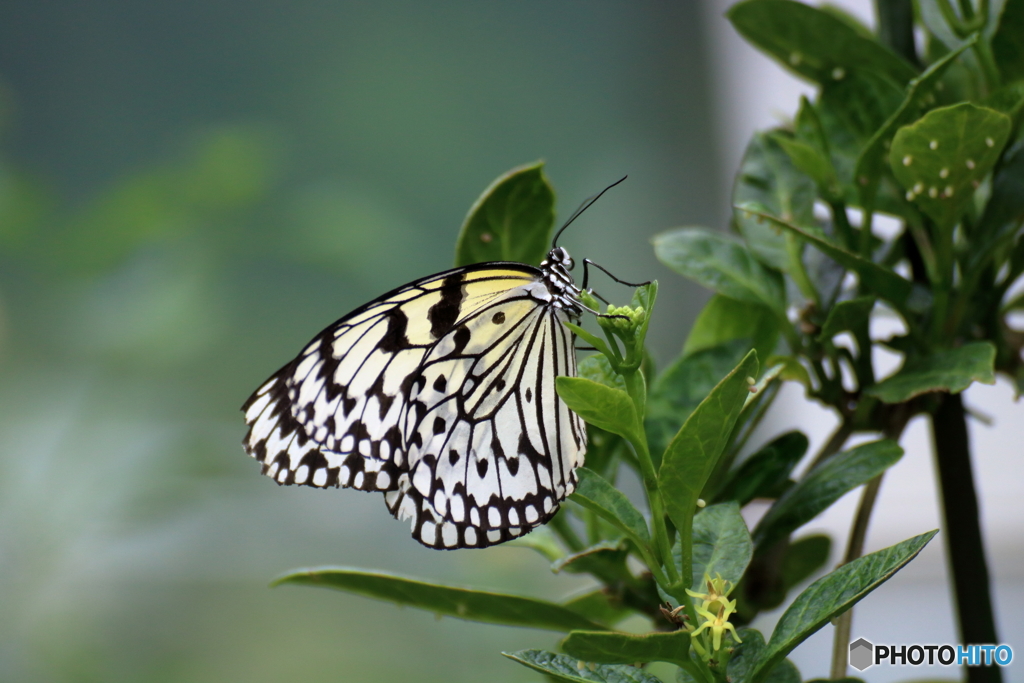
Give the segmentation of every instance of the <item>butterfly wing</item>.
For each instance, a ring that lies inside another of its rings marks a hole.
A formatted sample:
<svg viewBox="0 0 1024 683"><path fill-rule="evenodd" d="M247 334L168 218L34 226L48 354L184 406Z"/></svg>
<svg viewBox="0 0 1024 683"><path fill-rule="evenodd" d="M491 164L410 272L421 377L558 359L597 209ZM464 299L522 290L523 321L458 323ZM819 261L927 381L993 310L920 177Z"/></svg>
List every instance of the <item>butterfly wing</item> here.
<svg viewBox="0 0 1024 683"><path fill-rule="evenodd" d="M353 311L317 335L298 356L261 386L243 406L250 429L243 443L250 454L263 464L263 472L281 484L299 484L319 487L336 486L382 491L394 489L406 464L404 436L400 422L425 353L440 339L444 338L467 313L514 288L536 282L539 270L525 265L493 263L451 270L405 285Z"/></svg>
<svg viewBox="0 0 1024 683"><path fill-rule="evenodd" d="M411 519L414 538L427 546L444 548L489 546L516 537L547 521L577 484L573 470L584 462L586 439L584 423L555 394L555 377L576 374L573 336L562 324L568 317L562 308L552 305L550 292L539 282L512 289L473 310L425 354L415 393L410 398L403 424L408 446L408 471L400 476L398 489L384 494L389 509L398 519Z"/></svg>

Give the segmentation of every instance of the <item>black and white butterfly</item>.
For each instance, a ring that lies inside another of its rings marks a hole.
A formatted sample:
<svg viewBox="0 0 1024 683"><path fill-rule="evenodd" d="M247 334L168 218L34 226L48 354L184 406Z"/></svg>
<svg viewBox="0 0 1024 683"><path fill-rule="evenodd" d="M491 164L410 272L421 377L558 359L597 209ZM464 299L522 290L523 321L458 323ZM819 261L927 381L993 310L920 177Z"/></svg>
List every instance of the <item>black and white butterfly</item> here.
<svg viewBox="0 0 1024 683"><path fill-rule="evenodd" d="M270 377L242 406L249 429L243 443L248 453L262 463L262 472L281 484L350 488L383 492L389 511L398 519L411 520L413 538L432 548L486 547L517 537L548 521L577 484L574 470L583 464L587 441L585 424L555 393L555 378L576 375L575 337L563 322L578 321L585 307L570 272L575 264L566 249L554 245L539 268L516 262L487 262L449 270L404 285L354 310L317 335L296 358ZM563 230L596 196L573 215Z"/></svg>
<svg viewBox="0 0 1024 683"><path fill-rule="evenodd" d="M564 248L554 247L539 268L515 262L489 262L447 270L398 288L356 309L316 336L295 359L268 379L243 405L249 430L244 443L249 454L263 464L262 472L280 483L379 490L394 517L412 520L414 539L431 548L485 547L510 540L549 520L577 483L573 470L583 464L587 448L586 426L555 394L555 377L578 374L572 334L561 324L581 318L580 292L568 272L573 262Z"/></svg>

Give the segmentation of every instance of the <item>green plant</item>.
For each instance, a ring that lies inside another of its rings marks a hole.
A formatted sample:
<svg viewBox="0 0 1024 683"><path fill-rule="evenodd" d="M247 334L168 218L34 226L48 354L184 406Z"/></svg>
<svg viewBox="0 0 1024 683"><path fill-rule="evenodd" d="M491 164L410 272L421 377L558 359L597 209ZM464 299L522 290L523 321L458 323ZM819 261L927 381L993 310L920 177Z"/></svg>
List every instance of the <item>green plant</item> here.
<svg viewBox="0 0 1024 683"><path fill-rule="evenodd" d="M558 395L591 426L586 468L578 469L579 486L551 524L515 542L545 554L555 571L592 575L595 588L560 604L438 585L353 569L322 569L290 574L277 581L338 588L466 619L566 632L559 654L534 649L505 655L561 681L656 681L637 664L659 661L676 665L679 681L750 683L800 679L786 654L830 620L837 620L833 679L845 678L850 607L916 556L936 531L862 557L864 535L882 476L903 454L897 442L911 416L929 414L935 436L945 514L944 533L952 560L962 642L996 642L960 391L976 381L991 383L1000 371L1024 387L1023 336L1009 327L1005 315L1024 306L1024 298L1007 296L1024 267L1021 117L1024 106L1024 0L1008 0L1001 8L962 0L956 10L945 0L880 0L878 37L846 15L788 0L747 0L731 8L728 18L747 39L820 89L813 101L804 99L792 125L754 135L734 187L734 236L698 228L677 229L654 238L658 259L716 293L693 326L680 357L656 373L643 344L657 296L657 282L637 288L631 303L597 319L598 333L571 326L598 353L580 362L579 378L558 378ZM508 173L476 204L459 237L458 262L512 258L537 263L542 257L552 225L553 195L537 164ZM787 433L738 460L783 380L801 382L810 397L835 410L841 425L799 479L790 476L809 448L803 433ZM866 484L843 561L793 599L769 639L745 626L760 611L776 607L827 561L830 540L822 536L793 537L796 531L842 496ZM880 308L901 319L906 333L880 341L869 336L869 317ZM877 344L904 354L905 364L891 377L876 378L870 352ZM648 516L614 486L623 467L634 470L644 486ZM750 532L739 509L757 497L774 503ZM871 228L878 213L898 218L903 230L884 240ZM615 625L636 614L649 619L650 634L616 632ZM844 451L845 442L856 433L882 434L884 438ZM969 669L970 681L999 680L997 667ZM925 31L925 54L915 54L914 22Z"/></svg>

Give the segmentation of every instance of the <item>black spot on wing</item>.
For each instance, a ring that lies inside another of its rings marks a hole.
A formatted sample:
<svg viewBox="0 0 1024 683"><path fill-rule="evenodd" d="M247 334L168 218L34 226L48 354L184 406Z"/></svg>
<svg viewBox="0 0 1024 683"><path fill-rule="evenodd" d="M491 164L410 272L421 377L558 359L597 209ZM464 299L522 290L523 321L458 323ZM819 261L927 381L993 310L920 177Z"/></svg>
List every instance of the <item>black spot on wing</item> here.
<svg viewBox="0 0 1024 683"><path fill-rule="evenodd" d="M428 319L431 324L431 334L436 340L449 332L458 320L460 308L463 297L463 293L461 285L464 279L464 273L455 273L445 278L440 288L442 295L440 300L428 309Z"/></svg>
<svg viewBox="0 0 1024 683"><path fill-rule="evenodd" d="M387 321L387 329L378 344L378 348L385 353L393 353L410 348L412 345L406 335L408 324L408 318L398 306L387 311L383 316Z"/></svg>
<svg viewBox="0 0 1024 683"><path fill-rule="evenodd" d="M451 355L456 356L461 355L471 339L471 332L465 325L461 325L456 330L453 336L453 342L455 347L451 354Z"/></svg>
<svg viewBox="0 0 1024 683"><path fill-rule="evenodd" d="M529 437L524 430L522 433L521 431L518 447L518 452L520 456L525 456L531 463L536 464L545 459L543 455L534 448Z"/></svg>
<svg viewBox="0 0 1024 683"><path fill-rule="evenodd" d="M394 397L385 393L384 388L384 375L381 373L367 391L367 397L376 397L379 404L379 416L382 420L388 412L394 401Z"/></svg>

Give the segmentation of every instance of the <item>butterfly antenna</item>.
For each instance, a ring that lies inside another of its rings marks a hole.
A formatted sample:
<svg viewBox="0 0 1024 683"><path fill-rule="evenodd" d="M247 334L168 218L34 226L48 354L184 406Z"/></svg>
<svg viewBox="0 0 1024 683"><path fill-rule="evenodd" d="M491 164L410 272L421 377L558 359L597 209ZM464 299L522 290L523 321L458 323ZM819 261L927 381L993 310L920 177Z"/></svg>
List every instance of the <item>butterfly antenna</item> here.
<svg viewBox="0 0 1024 683"><path fill-rule="evenodd" d="M552 249L557 246L557 240L565 229L577 218L606 192L617 185L623 182L628 176L622 178L608 186L595 195L583 201L579 207L560 228L555 235L552 241Z"/></svg>

